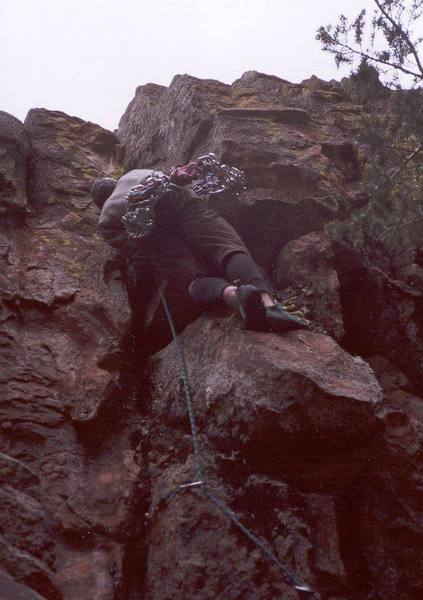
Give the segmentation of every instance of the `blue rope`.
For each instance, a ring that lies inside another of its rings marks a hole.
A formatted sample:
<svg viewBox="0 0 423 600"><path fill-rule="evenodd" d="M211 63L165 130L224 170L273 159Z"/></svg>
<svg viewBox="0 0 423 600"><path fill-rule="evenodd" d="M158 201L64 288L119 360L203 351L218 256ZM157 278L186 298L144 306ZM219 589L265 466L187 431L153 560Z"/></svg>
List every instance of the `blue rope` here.
<svg viewBox="0 0 423 600"><path fill-rule="evenodd" d="M281 561L277 557L269 547L245 526L241 522L232 510L207 489L206 479L202 462L198 433L189 384L188 372L184 356L165 295L161 286L159 284L158 289L159 293L171 331L174 341L182 379L185 399L187 407L190 422L195 461L197 474L199 481L181 485L162 499L167 500L177 493L193 488L200 487L205 496L239 528L269 559L277 565L288 581L297 591L314 595L315 591L307 584L303 581L287 566Z"/></svg>
<svg viewBox="0 0 423 600"><path fill-rule="evenodd" d="M193 447L197 473L198 479L204 482L205 486L205 476L202 462L200 446L198 438L198 434L189 385L188 375L186 363L170 311L168 304L161 286L159 286L159 293L169 324L175 344L178 359L180 366L181 375L186 403L189 417L192 436Z"/></svg>

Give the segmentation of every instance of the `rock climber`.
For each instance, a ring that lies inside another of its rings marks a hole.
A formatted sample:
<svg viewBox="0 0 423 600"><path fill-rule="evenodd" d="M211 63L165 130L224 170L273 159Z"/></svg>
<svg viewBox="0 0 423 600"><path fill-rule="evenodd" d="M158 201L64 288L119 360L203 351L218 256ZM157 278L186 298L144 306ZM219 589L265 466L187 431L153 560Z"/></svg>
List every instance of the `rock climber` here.
<svg viewBox="0 0 423 600"><path fill-rule="evenodd" d="M245 187L245 179L241 170L219 163L214 154L209 153L186 165L175 167L167 173L144 169L133 169L118 180L106 177L96 180L91 191L93 200L101 210L99 229L104 239L117 250L135 258L135 264L141 250L142 257L153 255L158 246L167 246L167 252L179 251L172 245L175 240L183 241L202 267L193 278L188 289L190 295L195 301L209 305L224 303L239 313L246 329L283 332L308 327L308 321L287 311L283 306L275 301L271 291L241 238L225 219L207 205L207 197L232 191L237 194ZM135 299L128 288L131 304L137 303Z"/></svg>

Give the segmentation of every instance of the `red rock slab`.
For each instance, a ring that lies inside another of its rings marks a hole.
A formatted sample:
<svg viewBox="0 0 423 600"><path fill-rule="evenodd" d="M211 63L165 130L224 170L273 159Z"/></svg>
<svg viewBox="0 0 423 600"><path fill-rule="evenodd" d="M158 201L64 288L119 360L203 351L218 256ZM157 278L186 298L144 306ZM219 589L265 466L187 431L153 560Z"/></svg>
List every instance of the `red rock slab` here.
<svg viewBox="0 0 423 600"><path fill-rule="evenodd" d="M375 411L383 396L370 366L359 357L353 357L341 349L333 339L323 334L305 331L280 334L242 331L235 317L229 318L202 317L187 328L181 338L190 376L190 383L201 436L223 451L238 451L257 469L278 468L292 472L291 463L307 463L306 468L296 469L316 485L325 472L325 464L335 464L333 473L327 468L326 479L342 484L342 458L353 462L363 440L372 436L379 426ZM185 427L187 422L186 408L179 382L179 369L173 344L154 356L155 370L152 378L153 398L152 411L174 427ZM352 468L351 477L357 471Z"/></svg>

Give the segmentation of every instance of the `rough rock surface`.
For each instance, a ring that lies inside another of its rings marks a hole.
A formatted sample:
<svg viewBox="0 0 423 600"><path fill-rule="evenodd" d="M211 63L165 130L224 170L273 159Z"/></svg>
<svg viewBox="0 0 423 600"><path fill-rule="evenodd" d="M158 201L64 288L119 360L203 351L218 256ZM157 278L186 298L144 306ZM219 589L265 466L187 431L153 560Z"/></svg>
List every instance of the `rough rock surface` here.
<svg viewBox="0 0 423 600"><path fill-rule="evenodd" d="M27 196L26 192L27 178L27 161L29 149L29 141L28 136L21 122L11 115L0 110L0 214L7 212L20 212L27 207Z"/></svg>
<svg viewBox="0 0 423 600"><path fill-rule="evenodd" d="M306 308L308 318L322 326L326 331L337 339L342 339L344 333L339 279L334 263L334 255L330 239L325 232L313 232L286 244L279 255L275 268L274 279L278 288L286 290L285 295L292 295L296 303Z"/></svg>
<svg viewBox="0 0 423 600"><path fill-rule="evenodd" d="M2 223L1 268L2 303L0 332L2 343L1 378L1 490L2 524L0 562L8 571L48 598L112 597L116 583L111 572L121 570L123 547L112 536L121 537L136 483L136 471L131 455L130 427L109 446L100 461L96 456L102 444L102 428L107 428L110 443L114 434L104 424L96 429L92 424L100 414L107 421L107 402L118 397L116 353L129 316L123 285L113 274L108 282L104 282L103 267L110 253L96 233L97 212L91 205L89 192L93 177L104 172L119 174L120 169L115 159L116 141L111 134L92 124L55 112L36 110L29 114L24 133L31 140L30 163L29 208L32 214L24 222L13 214Z"/></svg>
<svg viewBox="0 0 423 600"><path fill-rule="evenodd" d="M174 494L178 486L198 478L177 358L157 295L148 300L149 325L142 335L131 327L120 262L96 235L97 210L90 202L89 189L98 175L118 176L126 169L137 166L164 168L210 151L246 171L250 188L238 198L214 200L214 207L238 229L283 301L292 296L314 321L314 330L279 335L243 331L237 318L219 310L200 318L188 301L184 280L170 282L167 290L188 365L192 397L208 488L222 501L293 570L314 588L320 600L416 600L422 597L421 555L423 524L419 494L422 478L421 293L422 249L414 219L401 237L377 235L378 208L360 188L367 150L359 142L362 115L375 109L353 81L325 82L313 77L299 85L250 71L231 85L178 75L168 88L151 84L140 87L119 124L117 136L93 124L55 111L32 110L23 124L10 115L0 112L0 293L0 441L0 583L24 598L119 600L300 598L273 563L196 487ZM406 219L422 212L419 203L410 200ZM392 205L391 223L399 221Z"/></svg>
<svg viewBox="0 0 423 600"><path fill-rule="evenodd" d="M197 417L208 475L219 496L235 508L243 519L282 556L289 555L291 567L318 590L322 597L341 592L346 584L346 564L339 548L340 526L336 512L339 497L354 485L363 468L365 447L368 452L380 427L374 409L381 399L380 388L369 366L342 351L334 340L320 333L304 332L282 336L241 331L235 322L224 318L203 318L188 327L181 339L189 366L194 408ZM178 365L173 346L155 355L152 379L152 415L167 415L166 420L179 433L175 440L167 426L154 419L148 442L148 466L152 483L152 524L149 534L151 542L147 566L147 598L167 598L170 588L175 598L215 598L222 594L228 598L251 597L255 598L296 597L276 571L269 582L268 567L257 549L237 539L226 516L198 492L188 492L172 498L162 507L159 501L180 482L196 478L190 462L190 447L185 443L186 408L178 381ZM323 547L318 540L327 538ZM168 531L165 538L159 531Z"/></svg>
<svg viewBox="0 0 423 600"><path fill-rule="evenodd" d="M218 202L219 211L238 229L260 263L265 268L271 267L284 243L301 235L322 227L324 223L344 214L348 204L345 192L358 177L359 167L351 139L346 136L341 126L330 123L330 118L322 118L322 106L307 102L309 91L306 85L294 85L276 78L267 78L253 72L245 74L231 86L210 80L201 80L185 75L175 77L168 89L149 85L140 87L119 124L118 137L125 150L125 167L161 167L182 164L194 156L213 151L225 162L239 166L245 170L251 188L237 200ZM328 111L332 116L340 107L331 102Z"/></svg>

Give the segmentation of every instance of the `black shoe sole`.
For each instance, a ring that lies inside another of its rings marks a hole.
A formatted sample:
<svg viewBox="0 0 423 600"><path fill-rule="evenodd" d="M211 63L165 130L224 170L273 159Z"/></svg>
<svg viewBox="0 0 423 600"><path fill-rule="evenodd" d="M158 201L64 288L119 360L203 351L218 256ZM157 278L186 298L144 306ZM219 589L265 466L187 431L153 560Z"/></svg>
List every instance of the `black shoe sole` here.
<svg viewBox="0 0 423 600"><path fill-rule="evenodd" d="M271 310L266 310L266 319L268 326L268 330L277 333L283 333L296 330L309 330L310 326L309 322L301 319L280 308L279 311L273 314Z"/></svg>

